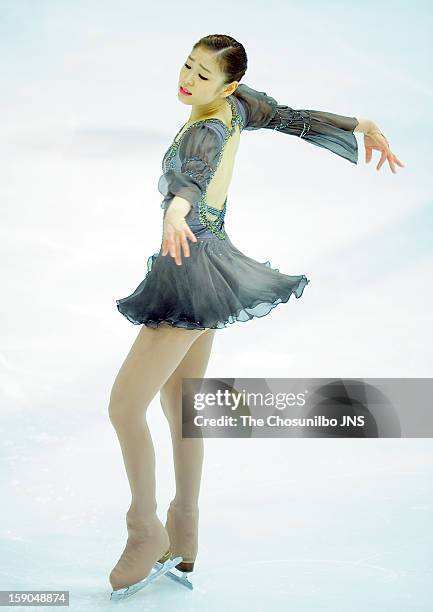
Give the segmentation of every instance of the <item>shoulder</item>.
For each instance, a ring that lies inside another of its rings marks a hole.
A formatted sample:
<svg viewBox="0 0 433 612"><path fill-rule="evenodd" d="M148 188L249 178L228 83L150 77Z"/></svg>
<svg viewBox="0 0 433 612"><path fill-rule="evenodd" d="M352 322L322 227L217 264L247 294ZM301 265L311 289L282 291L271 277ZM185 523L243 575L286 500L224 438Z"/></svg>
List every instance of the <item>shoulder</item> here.
<svg viewBox="0 0 433 612"><path fill-rule="evenodd" d="M201 155L210 156L218 154L223 145L224 139L221 128L217 123L207 119L191 125L182 137L179 147L179 152L181 156L194 154L199 156Z"/></svg>
<svg viewBox="0 0 433 612"><path fill-rule="evenodd" d="M189 140L208 139L212 140L216 137L221 137L221 127L220 120L216 118L210 118L209 119L205 119L192 124L185 132L184 138Z"/></svg>
<svg viewBox="0 0 433 612"><path fill-rule="evenodd" d="M258 101L266 103L272 106L277 104L276 100L265 92L254 89L245 83L241 83L234 92L233 95L248 103L253 103Z"/></svg>
<svg viewBox="0 0 433 612"><path fill-rule="evenodd" d="M276 113L278 104L276 100L265 92L254 89L243 82L237 88L233 94L240 102L243 107L245 115L244 125L246 129L257 129L266 125Z"/></svg>

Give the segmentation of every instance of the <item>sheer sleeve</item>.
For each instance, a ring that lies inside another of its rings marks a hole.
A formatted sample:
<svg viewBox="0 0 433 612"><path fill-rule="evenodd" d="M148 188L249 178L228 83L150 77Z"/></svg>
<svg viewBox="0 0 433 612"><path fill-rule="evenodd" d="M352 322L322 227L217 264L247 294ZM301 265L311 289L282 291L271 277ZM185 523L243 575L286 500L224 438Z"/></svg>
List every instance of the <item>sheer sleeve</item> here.
<svg viewBox="0 0 433 612"><path fill-rule="evenodd" d="M268 129L273 129L286 134L297 136L317 146L323 147L355 164L358 162L358 143L353 132L358 123L357 118L316 110L296 110L288 106L279 104L275 99L264 92L257 91L244 84L240 84L234 93L244 107L245 113L245 122L244 129L251 130L263 128Z"/></svg>
<svg viewBox="0 0 433 612"><path fill-rule="evenodd" d="M187 129L181 137L175 162L175 167L169 169L159 178L158 189L164 197L162 208L167 208L174 196L178 196L188 200L193 208L197 206L198 202L206 192L208 184L218 165L220 155L222 148L223 140L218 131L205 123L200 123Z"/></svg>

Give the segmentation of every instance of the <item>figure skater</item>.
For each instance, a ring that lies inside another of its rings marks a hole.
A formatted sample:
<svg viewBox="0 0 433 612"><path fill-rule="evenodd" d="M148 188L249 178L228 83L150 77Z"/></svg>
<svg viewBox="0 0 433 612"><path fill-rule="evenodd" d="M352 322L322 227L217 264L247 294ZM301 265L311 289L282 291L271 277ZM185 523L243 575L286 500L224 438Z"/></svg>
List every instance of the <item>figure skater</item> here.
<svg viewBox="0 0 433 612"><path fill-rule="evenodd" d="M132 497L126 517L128 536L125 549L110 575L113 597L126 597L176 566L185 575L193 570L198 548L199 495L204 451L202 438L182 439L181 391L183 377L204 378L216 329L266 315L279 304L287 302L292 294L298 299L309 281L305 275L286 275L271 267L270 262L258 262L236 249L226 232L224 223L228 191L241 132L245 130L270 129L300 138L312 144L326 149L353 163L359 162L355 131L363 132L367 163L371 160L373 149L382 153L376 170L387 160L393 173L403 165L391 151L388 141L373 121L313 110L297 110L280 104L271 96L239 83L247 70L247 57L244 47L232 37L224 35L208 35L195 44L180 70L178 85L178 99L191 109L189 120L180 129L164 156L158 188L163 196L163 230L160 250L148 258L146 276L130 296L116 300L117 308L131 323L142 326L114 382L110 396L109 415L120 443ZM158 391L163 411L169 423L172 441L176 488L174 499L170 502L165 527L156 514L154 448L146 420L147 408Z"/></svg>

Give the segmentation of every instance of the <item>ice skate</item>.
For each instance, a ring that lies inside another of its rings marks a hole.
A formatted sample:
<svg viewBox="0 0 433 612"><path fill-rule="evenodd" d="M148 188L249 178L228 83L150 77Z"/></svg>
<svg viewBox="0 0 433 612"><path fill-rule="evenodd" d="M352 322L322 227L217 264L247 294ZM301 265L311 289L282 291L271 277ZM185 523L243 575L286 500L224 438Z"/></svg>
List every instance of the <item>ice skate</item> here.
<svg viewBox="0 0 433 612"><path fill-rule="evenodd" d="M164 575L170 574L171 569L182 560L182 557L171 558L170 551L168 551L161 559L162 563L156 562L157 567L155 572L153 571L144 579L127 587L114 590L111 594L111 600L116 601L121 601L129 597ZM175 580L179 578L173 575Z"/></svg>
<svg viewBox="0 0 433 612"><path fill-rule="evenodd" d="M172 558L169 539L167 531L157 517L145 522L138 521L127 515L128 538L126 546L119 560L110 574L110 583L113 589L110 600L119 601L129 597L161 577L183 560L180 556ZM155 559L159 559L157 568L155 568Z"/></svg>
<svg viewBox="0 0 433 612"><path fill-rule="evenodd" d="M192 590L193 586L189 580L189 576L193 571L198 549L198 531L199 509L184 511L177 507L172 500L167 513L167 520L165 526L170 539L170 546L172 557L182 557L181 561L175 565L175 569L179 571L181 576L172 571L168 571L166 575L173 580ZM159 568L161 565L161 558L154 567Z"/></svg>
<svg viewBox="0 0 433 612"><path fill-rule="evenodd" d="M188 580L188 571L183 571L180 575L174 572L169 570L164 575L188 588L188 589L193 590L193 584ZM158 570L158 569L163 567L163 564L161 563L162 559L154 563L154 568ZM175 557L174 562L175 560L175 567L181 565L182 557Z"/></svg>

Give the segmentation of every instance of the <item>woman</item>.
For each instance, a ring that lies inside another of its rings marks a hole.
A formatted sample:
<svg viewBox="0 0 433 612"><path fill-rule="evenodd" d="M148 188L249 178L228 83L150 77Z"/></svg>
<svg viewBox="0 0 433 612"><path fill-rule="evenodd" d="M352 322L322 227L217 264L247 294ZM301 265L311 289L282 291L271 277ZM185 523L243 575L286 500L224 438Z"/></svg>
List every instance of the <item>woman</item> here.
<svg viewBox="0 0 433 612"><path fill-rule="evenodd" d="M359 160L355 131L363 131L367 163L371 160L373 148L382 152L377 169L387 160L392 171L403 165L391 151L388 142L373 121L312 110L297 110L278 104L274 98L239 82L247 70L247 57L243 46L230 36L210 35L196 42L180 71L178 96L182 103L191 106L190 119L179 131L163 158L163 172L158 187L163 196L163 232L161 250L148 258L148 274L131 295L116 301L119 311L133 323L143 325L117 376L111 392L109 414L118 436L133 497L127 515L128 538L126 547L109 577L113 590L129 594L122 590L134 584L145 585L154 565L165 573L169 558L183 557L176 567L185 572L192 571L198 547L198 501L203 459L203 438L181 439L181 397L182 377L204 377L215 332L231 323L263 316L280 303L287 302L292 294L299 298L309 281L305 275L288 276L271 267L270 262L260 263L246 256L233 245L225 230L224 217L234 161L242 130L271 129L300 137L314 145L323 147L355 164ZM156 515L154 450L146 419L146 408L159 390L164 413L170 425L177 493L169 506L165 527Z"/></svg>

